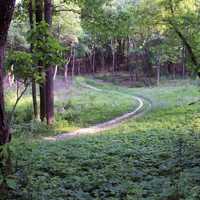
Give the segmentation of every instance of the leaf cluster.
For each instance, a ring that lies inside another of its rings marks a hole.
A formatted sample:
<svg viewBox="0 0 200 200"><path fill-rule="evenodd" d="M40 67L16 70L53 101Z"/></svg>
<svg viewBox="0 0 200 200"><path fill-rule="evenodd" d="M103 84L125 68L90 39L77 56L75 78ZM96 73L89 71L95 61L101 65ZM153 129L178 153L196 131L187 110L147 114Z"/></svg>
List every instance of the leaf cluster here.
<svg viewBox="0 0 200 200"><path fill-rule="evenodd" d="M40 63L40 64L43 68L47 68L51 65L56 65L61 64L64 62L63 53L65 50L65 49L59 42L59 41L54 38L50 32L48 24L44 22L42 22L36 26L33 30L29 31L27 40L31 45L32 43L33 61L35 63Z"/></svg>

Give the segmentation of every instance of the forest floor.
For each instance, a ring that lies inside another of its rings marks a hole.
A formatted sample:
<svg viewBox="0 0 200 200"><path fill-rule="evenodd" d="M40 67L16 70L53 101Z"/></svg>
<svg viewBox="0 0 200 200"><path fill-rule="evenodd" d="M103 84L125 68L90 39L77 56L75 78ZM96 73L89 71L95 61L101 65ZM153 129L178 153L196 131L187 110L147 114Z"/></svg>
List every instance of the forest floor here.
<svg viewBox="0 0 200 200"><path fill-rule="evenodd" d="M87 128L83 128L73 131L69 133L64 133L51 137L44 137L45 140L52 141L57 141L69 139L76 137L79 137L85 135L93 135L97 133L105 131L113 128L119 125L129 119L134 117L135 118L145 114L145 113L151 109L151 102L149 99L142 97L132 96L132 99L138 104L134 109L133 111L127 113L120 116L114 118L108 121L103 122ZM92 90L97 91L104 94L107 93L112 92L116 92L111 90L100 89L91 85L85 83L85 81L79 81L79 83L82 87L91 89ZM123 95L123 93L117 91L118 95Z"/></svg>
<svg viewBox="0 0 200 200"><path fill-rule="evenodd" d="M16 128L16 134L14 135L12 144L14 164L14 176L17 182L16 188L10 192L7 199L24 200L53 200L57 199L62 200L178 200L182 199L189 200L200 200L200 132L200 115L199 88L196 82L188 80L169 81L162 83L160 87L147 87L133 88L123 87L117 84L107 83L89 78L84 78L85 83L97 88L104 90L110 90L112 94L108 93L101 94L101 92L85 88L88 93L79 86L80 81L83 81L81 77L77 78L76 87L80 90L69 93L75 96L71 100L76 109L81 102L77 115L72 115L71 121L75 124L75 127L84 127L111 119L133 109L138 104L133 102L132 96L142 96L151 100L152 104L151 112L146 113L145 116L135 119L131 119L117 127L97 135L80 137L64 141L52 142L36 139L31 134L35 135L35 132L29 132L21 128L22 132L18 131L20 127ZM50 134L43 131L40 132L43 137ZM115 99L118 106L111 106ZM100 114L94 114L98 107ZM38 130L33 123L32 129ZM102 110L102 100L105 104ZM89 104L93 104L91 108Z"/></svg>
<svg viewBox="0 0 200 200"><path fill-rule="evenodd" d="M31 121L32 115L32 105L31 94L29 90L19 104L17 108L16 113L14 118L15 120L13 128L14 132L20 132L20 134L25 133L30 132L32 136L52 136L61 133L71 132L79 129L84 128L105 122L111 120L120 116L126 113L132 112L138 106L138 102L131 95L123 93L119 93L114 90L107 91L105 90L100 93L101 87L93 89L95 88L89 88L82 85L86 81L81 78L77 78L73 80L68 81L67 83L59 77L55 82L55 125L49 128L45 124L39 123L36 121ZM14 103L15 97L15 86L11 87L6 94L7 110L10 111ZM30 125L30 120L32 124ZM20 124L20 127L17 125Z"/></svg>

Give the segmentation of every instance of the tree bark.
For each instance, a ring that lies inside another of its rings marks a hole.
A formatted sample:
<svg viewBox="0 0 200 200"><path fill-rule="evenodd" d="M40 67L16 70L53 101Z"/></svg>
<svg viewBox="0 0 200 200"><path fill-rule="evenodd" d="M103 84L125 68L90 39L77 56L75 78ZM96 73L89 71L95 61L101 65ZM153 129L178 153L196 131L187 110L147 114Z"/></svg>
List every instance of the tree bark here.
<svg viewBox="0 0 200 200"><path fill-rule="evenodd" d="M54 120L54 83L53 79L54 73L53 66L48 66L48 68L46 74L46 114L47 124L49 125L53 124ZM45 20L49 25L50 28L52 24L52 1L50 0L44 0L44 16Z"/></svg>
<svg viewBox="0 0 200 200"><path fill-rule="evenodd" d="M73 53L72 66L72 73L71 75L73 80L74 77L75 71L75 55L76 57L75 53L76 55L75 45L73 48Z"/></svg>
<svg viewBox="0 0 200 200"><path fill-rule="evenodd" d="M4 94L3 81L3 64L4 60L5 46L6 44L8 31L11 21L14 10L15 4L15 0L1 0L0 3L0 145L6 144L6 143L10 142L11 138L10 132L8 124L6 117L5 110Z"/></svg>
<svg viewBox="0 0 200 200"><path fill-rule="evenodd" d="M186 51L184 50L186 50L184 45L183 44L182 55L182 78L185 79L185 75L186 61Z"/></svg>
<svg viewBox="0 0 200 200"><path fill-rule="evenodd" d="M95 63L96 55L95 46L93 50L92 63L92 69L94 75L95 73Z"/></svg>
<svg viewBox="0 0 200 200"><path fill-rule="evenodd" d="M43 121L45 120L46 114L46 101L45 96L46 98L45 87L45 83L41 83L39 86L40 96L40 120Z"/></svg>
<svg viewBox="0 0 200 200"><path fill-rule="evenodd" d="M111 40L111 44L112 56L112 71L114 75L115 72L115 40Z"/></svg>
<svg viewBox="0 0 200 200"><path fill-rule="evenodd" d="M157 75L157 86L161 85L160 84L160 66L158 66L156 67Z"/></svg>
<svg viewBox="0 0 200 200"><path fill-rule="evenodd" d="M42 0L35 0L35 11L36 23L39 24L43 19L43 4Z"/></svg>
<svg viewBox="0 0 200 200"><path fill-rule="evenodd" d="M70 50L71 48L70 53L70 55L65 65L65 68L64 77L67 84L68 78L68 67L71 61L71 59L73 55L73 48L71 44Z"/></svg>
<svg viewBox="0 0 200 200"><path fill-rule="evenodd" d="M104 53L103 49L99 50L101 51L101 71L103 71L105 67L105 62Z"/></svg>
<svg viewBox="0 0 200 200"><path fill-rule="evenodd" d="M46 116L46 103L45 96L46 98L45 89L45 81L39 85L40 99L40 117L41 121L45 121L44 120ZM41 0L35 0L35 9L36 25L38 25L43 19L43 1ZM42 66L43 66L41 60L38 64L38 66L41 66L39 70L41 74L44 70Z"/></svg>
<svg viewBox="0 0 200 200"><path fill-rule="evenodd" d="M33 111L35 119L38 119L38 110L37 95L37 90L36 83L34 79L32 79L32 99L33 103L32 101L33 105Z"/></svg>
<svg viewBox="0 0 200 200"><path fill-rule="evenodd" d="M8 143L10 139L10 133L5 113L4 93L3 82L3 66L4 54L5 48L4 46L0 46L0 145L2 145Z"/></svg>
<svg viewBox="0 0 200 200"><path fill-rule="evenodd" d="M36 82L34 78L32 80L32 96L33 110L34 118L37 119L38 117L38 111L37 96L37 91ZM29 0L29 17L30 29L33 30L34 26L33 8L33 4L32 0ZM30 51L32 54L32 50L33 48L31 43Z"/></svg>
<svg viewBox="0 0 200 200"><path fill-rule="evenodd" d="M54 71L52 66L50 66L47 71L46 74L46 114L47 124L49 125L53 124L54 120L54 84L53 79Z"/></svg>

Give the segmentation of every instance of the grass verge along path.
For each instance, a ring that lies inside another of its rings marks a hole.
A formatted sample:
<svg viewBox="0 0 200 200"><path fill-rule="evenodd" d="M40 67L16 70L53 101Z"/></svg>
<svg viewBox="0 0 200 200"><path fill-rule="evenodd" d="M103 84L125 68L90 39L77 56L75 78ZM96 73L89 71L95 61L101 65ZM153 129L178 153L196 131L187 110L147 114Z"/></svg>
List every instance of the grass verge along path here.
<svg viewBox="0 0 200 200"><path fill-rule="evenodd" d="M68 133L59 134L59 135L52 137L44 137L45 140L54 141L64 140L85 135L89 135L94 134L107 130L111 129L115 127L123 122L128 119L132 117L137 117L145 112L144 108L145 104L144 102L145 100L143 98L135 96L132 96L132 97L138 104L138 106L131 112L129 112L113 119L102 123L100 123L94 126L91 126L87 128L82 128L72 132ZM103 92L103 90L89 85L90 84L81 83L81 86L84 87L101 92ZM150 107L151 105L148 101L149 105ZM119 94L121 93L119 92L118 92Z"/></svg>

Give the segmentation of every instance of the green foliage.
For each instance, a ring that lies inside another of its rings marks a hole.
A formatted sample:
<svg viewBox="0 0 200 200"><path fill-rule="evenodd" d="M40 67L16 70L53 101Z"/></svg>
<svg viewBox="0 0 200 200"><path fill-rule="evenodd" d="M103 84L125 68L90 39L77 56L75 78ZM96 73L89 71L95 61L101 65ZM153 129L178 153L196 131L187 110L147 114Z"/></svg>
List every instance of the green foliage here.
<svg viewBox="0 0 200 200"><path fill-rule="evenodd" d="M161 44L152 46L148 49L150 49L151 56L151 60L152 64L157 65L161 65L168 62L173 63L181 62L182 55L183 49L183 47L178 43L174 40L173 41L169 40L163 40Z"/></svg>
<svg viewBox="0 0 200 200"><path fill-rule="evenodd" d="M6 188L15 190L17 188L16 177L12 175L12 171L11 156L11 150L9 145L2 145L4 146L0 146L0 188L2 187L6 187Z"/></svg>
<svg viewBox="0 0 200 200"><path fill-rule="evenodd" d="M17 79L21 79L25 80L33 78L36 78L37 74L37 73L34 67L33 66L32 55L29 53L21 51L10 51L6 61L7 70L15 75Z"/></svg>
<svg viewBox="0 0 200 200"><path fill-rule="evenodd" d="M83 79L77 78L76 82L70 89L70 97L66 97L66 90L62 88L61 90L57 89L55 92L55 110L56 120L55 125L49 128L42 123L30 120L32 119L32 105L31 92L30 88L19 103L16 109L13 119L14 119L13 132L18 135L32 135L34 136L47 134L48 135L54 135L60 132L66 132L71 131L79 127L83 127L106 121L115 117L117 117L125 113L133 110L136 105L136 103L131 96L123 93L118 94L117 92L113 91L103 90L102 92L86 88L80 87L80 82L86 81L90 84L94 83L90 83L90 79ZM15 91L11 90L7 90L6 97L6 111L10 113L15 102L16 96ZM97 87L104 89L103 85L97 85ZM110 88L112 90L115 88Z"/></svg>
<svg viewBox="0 0 200 200"><path fill-rule="evenodd" d="M181 54L181 46L186 48L187 52L187 64L192 67L192 71L198 72L199 68L199 26L197 25L199 22L199 2L192 0L184 0L180 1L172 0L158 0L152 1L146 0L142 0L138 7L136 14L136 21L143 30L144 35L148 35L149 39L156 36L159 37L161 36L170 41L169 45L168 52L166 52L166 57L170 54L169 60L174 60L178 63L180 56L176 54ZM140 21L137 20L137 18L141 19L142 21L147 23L140 24Z"/></svg>
<svg viewBox="0 0 200 200"><path fill-rule="evenodd" d="M29 47L29 46L26 40L26 34L28 29L28 25L27 22L21 22L16 19L14 19L11 24L8 35L8 46L12 49L18 50L22 50L26 49L26 51Z"/></svg>
<svg viewBox="0 0 200 200"><path fill-rule="evenodd" d="M142 118L130 120L119 127L97 136L84 137L73 140L53 143L33 141L21 137L15 138L12 147L15 153L16 164L17 188L9 193L9 199L29 199L31 195L33 200L42 199L53 199L86 200L123 199L130 200L134 199L149 200L156 200L183 199L198 200L200 196L199 191L199 178L198 174L200 173L199 160L200 153L199 146L200 133L198 128L199 116L199 103L189 106L188 103L195 101L199 95L198 88L186 81L179 83L172 83L154 88L125 88L104 83L96 82L93 80L85 80L89 83L100 87L104 89L119 91L129 94L135 94L139 93L153 100L153 111ZM69 102L68 107L73 107L73 102Z"/></svg>
<svg viewBox="0 0 200 200"><path fill-rule="evenodd" d="M40 63L41 66L38 67L41 67L46 68L51 65L58 65L64 63L63 52L65 49L52 35L49 29L48 23L42 22L40 24L36 26L37 27L30 31L29 30L28 37L28 41L31 45L32 43L33 59L34 63Z"/></svg>
<svg viewBox="0 0 200 200"><path fill-rule="evenodd" d="M26 189L22 182L18 182L19 186L24 188L24 192L28 195L32 195L34 200L40 196L44 199L63 199L67 198L72 200L87 199L142 199L140 200L150 199L154 200L171 198L180 195L185 199L190 198L194 200L199 198L198 185L199 178L197 174L200 172L198 164L199 150L199 143L195 138L199 138L199 134L190 132L189 121L180 115L181 113L190 112L191 116L195 109L185 108L167 111L158 111L136 122L132 121L118 129L109 132L101 136L84 138L70 141L53 144L44 143L31 146L31 159L29 156L26 145L21 147L20 151L27 152L23 155L24 161L18 157L18 168L24 168L24 173L27 171L29 178L26 183ZM21 199L24 194L18 190ZM29 163L29 167L25 168L25 163ZM178 113L172 118L174 112ZM164 117L160 118L161 114ZM194 195L190 196L191 192Z"/></svg>

